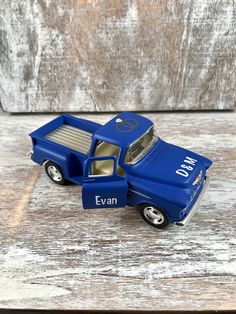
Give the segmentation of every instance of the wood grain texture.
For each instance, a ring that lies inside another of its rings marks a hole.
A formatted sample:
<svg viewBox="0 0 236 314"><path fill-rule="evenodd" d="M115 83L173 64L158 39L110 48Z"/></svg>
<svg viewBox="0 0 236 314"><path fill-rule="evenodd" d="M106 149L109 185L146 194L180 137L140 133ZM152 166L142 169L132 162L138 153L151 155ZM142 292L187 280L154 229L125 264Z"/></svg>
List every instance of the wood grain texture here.
<svg viewBox="0 0 236 314"><path fill-rule="evenodd" d="M79 111L162 110L209 109L232 109L235 103L236 57L236 6L234 0L207 1L201 0L172 1L168 0L155 1L137 0L99 0L61 0L56 2L51 0L28 0L16 1L2 0L0 7L0 100L5 111L14 112Z"/></svg>
<svg viewBox="0 0 236 314"><path fill-rule="evenodd" d="M236 181L236 133L235 129L236 113L196 113L166 114L146 114L155 122L160 137L168 141L199 152L215 160L210 174L211 182L199 210L185 228L170 226L167 230L159 231L144 222L136 209L129 208L96 210L83 210L81 206L81 189L77 186L57 186L49 180L41 167L36 165L26 155L31 149L31 144L27 134L36 128L52 119L54 115L24 115L16 116L0 115L0 308L65 309L114 309L165 310L178 309L193 310L222 309L236 309L236 199L235 195ZM102 123L111 118L111 115L94 115L80 115Z"/></svg>

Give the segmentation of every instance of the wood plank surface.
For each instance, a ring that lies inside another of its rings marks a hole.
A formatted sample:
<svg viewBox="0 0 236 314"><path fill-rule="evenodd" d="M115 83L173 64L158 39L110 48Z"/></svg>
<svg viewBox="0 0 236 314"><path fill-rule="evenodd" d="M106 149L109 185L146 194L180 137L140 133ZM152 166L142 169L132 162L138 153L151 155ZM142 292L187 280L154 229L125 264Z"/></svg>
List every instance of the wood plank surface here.
<svg viewBox="0 0 236 314"><path fill-rule="evenodd" d="M236 310L236 198L235 194L236 182L236 133L235 129L236 113L185 113L177 114L145 114L155 122L160 138L203 154L213 160L214 164L210 172L211 182L198 211L187 226L183 228L171 225L168 229L160 231L146 224L142 219L136 209L126 208L95 210L83 210L81 204L81 190L77 185L57 186L48 179L42 168L31 161L27 155L31 148L31 144L27 134L54 117L54 115L0 115L0 308L62 309L171 310ZM110 119L111 115L92 115L79 115L102 123Z"/></svg>
<svg viewBox="0 0 236 314"><path fill-rule="evenodd" d="M0 100L5 111L12 112L112 111L123 110L148 110L232 109L235 102L236 19L236 5L234 0L205 1L201 0L170 1L140 0L61 0L56 2L51 0L35 0L8 1L3 0L0 7Z"/></svg>

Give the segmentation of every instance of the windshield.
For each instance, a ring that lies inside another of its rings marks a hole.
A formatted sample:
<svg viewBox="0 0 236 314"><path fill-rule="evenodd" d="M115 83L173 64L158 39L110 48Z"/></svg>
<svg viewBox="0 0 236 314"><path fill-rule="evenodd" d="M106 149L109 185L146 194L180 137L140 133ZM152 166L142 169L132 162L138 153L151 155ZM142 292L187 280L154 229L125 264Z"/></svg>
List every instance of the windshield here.
<svg viewBox="0 0 236 314"><path fill-rule="evenodd" d="M126 154L125 161L125 163L129 164L133 164L140 160L153 146L157 141L158 140L158 136L157 136L153 127L152 125L151 129L150 127L147 132L143 134L140 138L130 145Z"/></svg>

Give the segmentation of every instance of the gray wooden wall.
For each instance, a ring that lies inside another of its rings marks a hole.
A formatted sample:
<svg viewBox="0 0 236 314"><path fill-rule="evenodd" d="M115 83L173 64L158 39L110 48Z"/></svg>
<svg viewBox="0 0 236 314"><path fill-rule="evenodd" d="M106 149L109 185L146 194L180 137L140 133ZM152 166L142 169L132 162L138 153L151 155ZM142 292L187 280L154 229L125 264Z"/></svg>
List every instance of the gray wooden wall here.
<svg viewBox="0 0 236 314"><path fill-rule="evenodd" d="M59 0L24 0L18 1L0 0L0 100L5 111L14 112L72 111L154 110L211 109L233 109L235 101L236 36L235 31L236 4L234 0L184 0L180 1L166 0Z"/></svg>

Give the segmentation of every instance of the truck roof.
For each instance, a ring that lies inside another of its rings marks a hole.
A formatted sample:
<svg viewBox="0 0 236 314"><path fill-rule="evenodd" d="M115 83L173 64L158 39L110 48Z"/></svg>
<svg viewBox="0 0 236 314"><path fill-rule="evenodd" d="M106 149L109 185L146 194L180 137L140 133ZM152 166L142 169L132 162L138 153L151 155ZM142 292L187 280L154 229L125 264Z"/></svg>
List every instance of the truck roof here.
<svg viewBox="0 0 236 314"><path fill-rule="evenodd" d="M101 140L111 143L115 145L127 147L137 139L149 129L153 124L150 120L144 117L134 113L128 112L124 112L119 114L112 119L104 125L98 128L94 133L94 138Z"/></svg>

